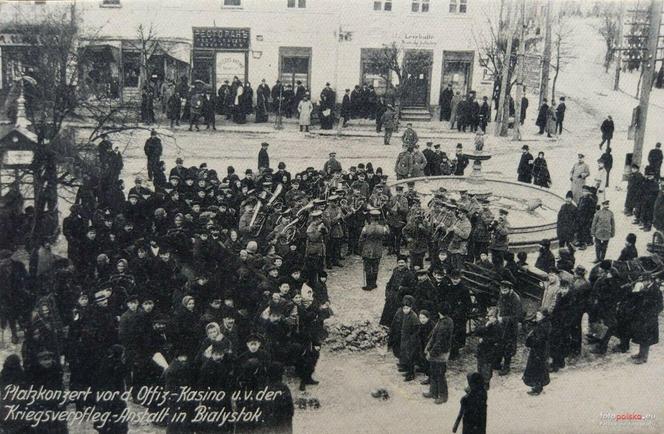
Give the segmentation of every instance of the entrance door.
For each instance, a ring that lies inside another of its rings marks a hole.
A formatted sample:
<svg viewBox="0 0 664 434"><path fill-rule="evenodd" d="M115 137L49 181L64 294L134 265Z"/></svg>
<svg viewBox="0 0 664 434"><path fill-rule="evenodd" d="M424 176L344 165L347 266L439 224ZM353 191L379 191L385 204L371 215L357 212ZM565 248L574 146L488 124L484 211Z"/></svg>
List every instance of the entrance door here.
<svg viewBox="0 0 664 434"><path fill-rule="evenodd" d="M402 85L404 91L402 105L407 106L426 106L428 101L433 53L431 50L410 50L405 53L404 63L407 74Z"/></svg>
<svg viewBox="0 0 664 434"><path fill-rule="evenodd" d="M280 47L280 61L279 78L284 85L291 84L295 89L297 80L301 82L308 90L310 86L311 48L305 47Z"/></svg>
<svg viewBox="0 0 664 434"><path fill-rule="evenodd" d="M455 94L458 90L462 95L467 94L472 88L472 80L473 52L444 51L443 56L442 81L441 84L444 89L448 83L452 83Z"/></svg>

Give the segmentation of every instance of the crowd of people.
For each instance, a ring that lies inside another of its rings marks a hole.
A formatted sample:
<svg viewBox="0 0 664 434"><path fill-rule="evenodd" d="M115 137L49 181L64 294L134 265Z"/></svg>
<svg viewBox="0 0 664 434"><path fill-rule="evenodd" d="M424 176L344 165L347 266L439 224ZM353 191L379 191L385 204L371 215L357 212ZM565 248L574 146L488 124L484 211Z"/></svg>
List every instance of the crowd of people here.
<svg viewBox="0 0 664 434"><path fill-rule="evenodd" d="M460 418L465 424L486 423L486 395L494 370L507 376L521 336L530 350L523 380L537 396L550 381L549 372L564 369L567 360L582 354L582 318L587 314L590 328L586 338L594 353L606 354L612 335L620 339L613 351L628 352L630 341L640 345L634 363L647 363L649 347L658 342L658 314L663 310L659 280L647 272L631 281L618 264L638 257L635 234L630 234L617 261L605 259L609 239L616 234L609 203L596 187L584 185L589 172L581 154L571 173L572 186L558 215L559 251L556 259L549 240L542 240L534 268L525 253L510 251L508 210L492 210L486 198L468 191L452 193L440 188L426 203L411 181L389 187L383 169L364 162L345 170L333 151L321 170L313 167L292 175L283 161L273 170L267 142L261 145L256 170L247 169L242 178L230 165L223 175L204 164L187 167L179 157L167 176L160 137L154 129L145 144L149 185L139 175L125 196L121 173L123 159L107 135L99 145L100 179L85 179L61 228L68 245L65 258L52 253L53 239L43 239L33 247L28 269L7 250L0 253L0 270L4 278L2 320L10 327L14 344L19 342L19 328L24 331L20 356L7 357L0 377L3 387L12 384L62 390L140 391L142 387L161 387L173 393L184 386L206 390L289 390L283 380L285 370L297 380L300 391L318 383L313 377L326 332L324 321L333 314L327 293L327 270L343 266L344 258L357 254L363 261L365 291L375 290L383 253L395 255L397 263L387 284L380 324L389 329L389 344L407 381L413 381L421 371L430 390L423 395L439 404L447 401L446 367L468 347L468 335L477 336L477 372L469 376L470 391L462 403ZM442 174L463 176L468 160L460 143L452 160L430 141L420 152L417 133L408 124L395 169L398 179ZM659 143L650 155L645 178L632 166L624 212L664 231L664 195L657 184L662 158ZM286 392L281 400L264 404L262 423L221 427L184 420L170 423L169 430L278 430L291 425L293 398ZM519 275L539 270L544 277L540 310L527 313L519 294ZM548 187L551 181L545 162L537 164L525 146L518 180ZM465 276L472 265L499 279L498 293L473 291ZM125 401L100 402L76 400L75 408L120 414L126 407ZM575 250L595 244L598 265L590 271L575 263ZM154 414L166 407L192 416L195 408L172 400L145 405ZM55 411L68 404L43 398L33 405ZM57 432L66 432L66 423L54 421L48 426ZM229 400L210 404L230 409L238 404ZM110 432L127 432L126 422L118 422ZM481 149L484 139L478 130L474 147ZM604 186L609 175L600 175L598 186Z"/></svg>

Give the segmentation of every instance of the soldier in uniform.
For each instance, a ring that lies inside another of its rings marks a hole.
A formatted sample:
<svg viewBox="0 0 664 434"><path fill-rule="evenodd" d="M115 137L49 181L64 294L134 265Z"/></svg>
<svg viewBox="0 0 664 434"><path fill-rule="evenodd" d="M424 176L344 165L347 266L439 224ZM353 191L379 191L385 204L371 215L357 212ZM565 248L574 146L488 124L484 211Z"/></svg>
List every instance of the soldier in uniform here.
<svg viewBox="0 0 664 434"><path fill-rule="evenodd" d="M519 326L519 323L522 317L522 304L520 298L513 289L513 285L510 281L504 280L500 282L500 295L498 303L498 312L501 323L504 329L504 340L502 350L497 359L497 365L500 365L500 376L506 375L510 372L511 359L516 353L516 349Z"/></svg>
<svg viewBox="0 0 664 434"><path fill-rule="evenodd" d="M403 192L404 188L402 184L398 184L395 188L397 193L391 197L387 207L386 218L387 223L390 229L390 246L387 253L393 253L399 256L400 254L402 235L402 230L405 225L409 209L408 200Z"/></svg>
<svg viewBox="0 0 664 434"><path fill-rule="evenodd" d="M326 240L326 265L328 269L333 266L342 267L344 266L339 262L341 254L341 247L344 236L343 219L343 215L338 203L339 199L339 195L333 194L328 197L328 204L326 208L323 212L323 221L328 230L329 235Z"/></svg>
<svg viewBox="0 0 664 434"><path fill-rule="evenodd" d="M369 212L370 222L364 226L360 235L360 244L363 261L365 280L365 286L361 287L364 291L369 291L377 288L376 282L383 249L383 242L389 232L388 228L380 223L379 219L382 213L378 210L374 209Z"/></svg>
<svg viewBox="0 0 664 434"><path fill-rule="evenodd" d="M404 227L402 231L403 234L406 238L408 251L409 251L411 267L419 266L421 269L423 266L424 257L428 249L428 241L432 235L430 227L425 223L423 214L421 212L413 215L413 217Z"/></svg>
<svg viewBox="0 0 664 434"><path fill-rule="evenodd" d="M411 177L413 171L414 165L412 147L404 146L396 159L395 171L398 180Z"/></svg>
<svg viewBox="0 0 664 434"><path fill-rule="evenodd" d="M308 275L308 282L316 282L320 273L324 271L324 261L326 253L325 242L325 237L327 234L327 229L322 220L323 211L315 210L310 213L311 220L306 230L305 268Z"/></svg>
<svg viewBox="0 0 664 434"><path fill-rule="evenodd" d="M463 153L462 143L458 143L456 147L455 159L454 168L454 176L464 176L464 172L469 163L468 157L466 157Z"/></svg>
<svg viewBox="0 0 664 434"><path fill-rule="evenodd" d="M504 209L499 209L499 218L491 223L492 240L490 250L494 259L494 263L498 262L502 263L505 254L508 250L509 244L509 225L506 219L508 211Z"/></svg>
<svg viewBox="0 0 664 434"><path fill-rule="evenodd" d="M450 243L448 247L448 251L452 269L459 271L463 268L463 262L468 253L467 246L472 227L470 222L462 208L455 208L455 223L448 229L451 239Z"/></svg>
<svg viewBox="0 0 664 434"><path fill-rule="evenodd" d="M407 123L406 128L402 136L402 142L404 146L411 148L415 146L419 142L419 138L417 134L412 127L412 123Z"/></svg>

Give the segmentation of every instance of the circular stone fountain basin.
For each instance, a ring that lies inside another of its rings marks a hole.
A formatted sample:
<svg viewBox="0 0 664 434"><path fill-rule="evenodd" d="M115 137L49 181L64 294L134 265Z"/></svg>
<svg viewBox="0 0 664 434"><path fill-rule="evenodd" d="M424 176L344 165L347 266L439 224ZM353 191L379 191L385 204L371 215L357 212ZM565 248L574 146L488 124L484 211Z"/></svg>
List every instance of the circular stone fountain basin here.
<svg viewBox="0 0 664 434"><path fill-rule="evenodd" d="M426 177L410 178L393 182L392 186L409 182L415 182L415 189L422 199L422 206L425 207L436 191L442 186L446 189L450 198L459 199L459 191L464 190L486 199L488 207L497 218L499 209L506 209L509 213L507 219L510 225L510 247L519 250L529 250L536 247L542 239L547 239L553 242L557 240L556 228L558 211L564 202L564 198L546 189L529 184L490 178L457 177L451 176L440 176L436 177Z"/></svg>

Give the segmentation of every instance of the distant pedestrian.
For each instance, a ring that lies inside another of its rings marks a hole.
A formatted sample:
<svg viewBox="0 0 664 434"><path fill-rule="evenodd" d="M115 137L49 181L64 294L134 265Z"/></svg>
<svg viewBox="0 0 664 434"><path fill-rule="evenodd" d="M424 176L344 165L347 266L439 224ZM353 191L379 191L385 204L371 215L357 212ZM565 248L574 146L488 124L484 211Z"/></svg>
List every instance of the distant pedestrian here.
<svg viewBox="0 0 664 434"><path fill-rule="evenodd" d="M538 395L543 391L543 387L550 383L548 362L549 358L549 344L551 329L551 325L548 311L545 309L537 312L536 317L537 322L533 330L528 334L525 344L529 351L526 367L523 376L524 383L532 389L527 393L534 396Z"/></svg>
<svg viewBox="0 0 664 434"><path fill-rule="evenodd" d="M609 242L615 235L615 223L613 214L609 207L609 201L605 199L602 203L602 207L594 215L591 227L591 233L594 238L596 255L595 263L598 263L604 260L607 252Z"/></svg>
<svg viewBox="0 0 664 434"><path fill-rule="evenodd" d="M180 119L181 99L178 93L176 92L171 94L167 102L167 115L170 122L170 127L173 128L175 123L178 127L180 124Z"/></svg>
<svg viewBox="0 0 664 434"><path fill-rule="evenodd" d="M352 116L352 109L351 102L350 89L345 89L345 93L342 99L341 112L341 117L343 122L342 127L346 127L348 123Z"/></svg>
<svg viewBox="0 0 664 434"><path fill-rule="evenodd" d="M565 96L560 97L560 101L556 109L556 135L562 135L564 117L565 117L566 108L565 101Z"/></svg>
<svg viewBox="0 0 664 434"><path fill-rule="evenodd" d="M599 160L603 162L604 169L606 172L606 180L605 187L609 187L610 172L612 168L613 164L613 157L611 154L612 147L611 149L608 145L605 151L601 156Z"/></svg>
<svg viewBox="0 0 664 434"><path fill-rule="evenodd" d="M660 174L662 162L664 158L661 148L661 142L657 142L654 149L650 150L648 157L648 163L654 172L656 179L660 179Z"/></svg>
<svg viewBox="0 0 664 434"><path fill-rule="evenodd" d="M162 142L158 136L156 130L152 129L151 131L150 138L146 140L144 147L144 152L147 158L148 179L151 180L153 179L153 173L157 170L158 166L163 150Z"/></svg>
<svg viewBox="0 0 664 434"><path fill-rule="evenodd" d="M586 178L590 175L589 167L584 161L584 155L580 153L578 155L578 161L574 165L572 169L570 174L571 190L574 196L574 201L578 204L580 198L582 194L582 189L586 182Z"/></svg>
<svg viewBox="0 0 664 434"><path fill-rule="evenodd" d="M602 140L599 146L600 150L601 150L604 144L607 143L607 146L610 147L613 136L614 130L615 130L615 126L611 116L607 114L607 118L603 122L600 128L602 135Z"/></svg>
<svg viewBox="0 0 664 434"><path fill-rule="evenodd" d="M258 167L259 171L262 169L266 169L270 168L270 163L268 151L269 144L267 142L263 142L262 144L261 142L261 148L258 154Z"/></svg>
<svg viewBox="0 0 664 434"><path fill-rule="evenodd" d="M518 177L518 181L531 184L532 180L533 162L534 159L532 155L529 151L529 145L522 145L522 153L517 171Z"/></svg>
<svg viewBox="0 0 664 434"><path fill-rule="evenodd" d="M546 188L550 188L552 182L548 168L546 159L544 157L544 152L539 152L537 157L533 162L533 183L538 186Z"/></svg>
<svg viewBox="0 0 664 434"><path fill-rule="evenodd" d="M416 145L419 139L417 134L412 127L412 123L407 123L406 128L402 136L402 142L404 146L413 147Z"/></svg>
<svg viewBox="0 0 664 434"><path fill-rule="evenodd" d="M397 120L396 118L396 114L392 105L388 105L385 112L381 118L382 127L384 130L384 145L389 145L391 137L396 127Z"/></svg>
<svg viewBox="0 0 664 434"><path fill-rule="evenodd" d="M451 114L451 109L452 101L454 94L452 83L448 83L447 87L441 92L439 99L440 113L439 119L442 123L442 121L449 121Z"/></svg>
<svg viewBox="0 0 664 434"><path fill-rule="evenodd" d="M309 99L308 95L304 95L302 99L298 104L297 108L299 115L299 121L300 131L309 132L309 128L311 124L311 115L313 111L313 105Z"/></svg>
<svg viewBox="0 0 664 434"><path fill-rule="evenodd" d="M486 434L487 410L487 392L484 386L482 375L476 372L467 375L468 385L466 394L461 400L461 407L453 428L452 432L456 433L459 425L463 420L463 434Z"/></svg>
<svg viewBox="0 0 664 434"><path fill-rule="evenodd" d="M528 105L529 107L529 102L528 98L524 95L522 98L521 102L520 123L522 125L524 124L527 113ZM524 88L524 93L525 91L525 86Z"/></svg>
<svg viewBox="0 0 664 434"><path fill-rule="evenodd" d="M549 108L546 97L544 98L542 104L539 109L538 116L536 120L536 124L539 128L538 135L543 135L547 127L548 116Z"/></svg>

